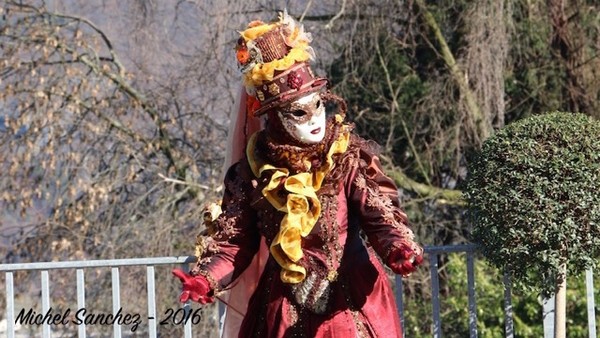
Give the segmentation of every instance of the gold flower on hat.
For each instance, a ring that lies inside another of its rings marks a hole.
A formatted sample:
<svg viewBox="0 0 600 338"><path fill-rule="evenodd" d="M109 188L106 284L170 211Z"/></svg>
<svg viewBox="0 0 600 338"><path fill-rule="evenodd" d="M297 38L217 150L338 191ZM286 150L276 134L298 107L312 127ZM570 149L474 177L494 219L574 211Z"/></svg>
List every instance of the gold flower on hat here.
<svg viewBox="0 0 600 338"><path fill-rule="evenodd" d="M280 89L278 85L276 83L272 83L268 86L268 90L271 95L274 96L280 93Z"/></svg>

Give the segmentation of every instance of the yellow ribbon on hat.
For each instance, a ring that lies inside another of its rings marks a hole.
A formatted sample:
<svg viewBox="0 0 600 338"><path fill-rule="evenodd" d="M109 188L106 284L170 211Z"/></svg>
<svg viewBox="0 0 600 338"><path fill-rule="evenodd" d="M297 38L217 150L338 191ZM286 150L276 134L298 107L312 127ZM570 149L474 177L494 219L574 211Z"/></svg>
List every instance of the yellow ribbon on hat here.
<svg viewBox="0 0 600 338"><path fill-rule="evenodd" d="M270 246L270 252L281 267L281 280L286 283L298 283L305 279L306 269L297 263L303 256L301 244L302 238L307 236L312 230L321 214L321 205L316 192L320 189L325 177L333 167L333 155L345 152L349 143L349 133L345 125L338 138L332 144L326 156L326 163L314 172L304 172L289 176L288 168L280 168L264 162L261 158L255 157L254 151L258 132L252 135L249 141L247 149L247 157L251 168L255 176L260 177L265 171L273 171L269 182L262 191L263 196L278 210L285 213L280 225L279 231ZM281 194L282 189L288 194Z"/></svg>

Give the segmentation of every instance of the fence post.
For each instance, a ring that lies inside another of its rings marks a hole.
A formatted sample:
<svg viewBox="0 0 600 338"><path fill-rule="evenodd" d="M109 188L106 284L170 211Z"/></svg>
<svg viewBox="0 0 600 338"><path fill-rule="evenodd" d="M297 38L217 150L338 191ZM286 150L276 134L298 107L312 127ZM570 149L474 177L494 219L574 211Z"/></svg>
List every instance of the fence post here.
<svg viewBox="0 0 600 338"><path fill-rule="evenodd" d="M13 272L5 272L6 280L6 292L7 312L6 316L7 322L7 338L15 338L15 323L14 310L15 312L14 303L14 297L13 276Z"/></svg>
<svg viewBox="0 0 600 338"><path fill-rule="evenodd" d="M156 297L155 286L155 273L154 266L147 266L147 271L146 275L147 281L147 295L148 317L148 332L150 338L157 338L157 330L156 307L156 302L155 295Z"/></svg>
<svg viewBox="0 0 600 338"><path fill-rule="evenodd" d="M467 251L467 274L468 296L469 329L471 338L477 338L477 311L475 291L475 276L474 255L473 251Z"/></svg>
<svg viewBox="0 0 600 338"><path fill-rule="evenodd" d="M441 326L440 311L439 286L439 282L438 257L437 253L430 253L430 267L432 290L432 298L433 320L433 338L441 338L442 336Z"/></svg>
<svg viewBox="0 0 600 338"><path fill-rule="evenodd" d="M593 271L589 268L586 272L586 292L587 304L588 324L589 338L597 338L596 329L595 303L594 294L594 288Z"/></svg>
<svg viewBox="0 0 600 338"><path fill-rule="evenodd" d="M402 330L402 337L400 338L405 338L404 322L405 322L404 312L403 295L403 280L401 276L402 275L395 275L396 295L396 300L397 310L400 317L400 319Z"/></svg>
<svg viewBox="0 0 600 338"><path fill-rule="evenodd" d="M50 305L49 282L49 274L47 270L43 270L41 273L41 283L42 305L42 313L46 313L50 311ZM45 321L42 325L42 336L45 338L51 338L51 328L49 324Z"/></svg>
<svg viewBox="0 0 600 338"><path fill-rule="evenodd" d="M77 301L78 311L81 309L85 309L85 286L84 273L83 269L76 269L77 287ZM86 327L85 322L78 325L78 338L86 338Z"/></svg>
<svg viewBox="0 0 600 338"><path fill-rule="evenodd" d="M549 297L542 297L543 320L543 324L544 338L554 338L554 328L555 306L555 296L553 295Z"/></svg>
<svg viewBox="0 0 600 338"><path fill-rule="evenodd" d="M508 272L505 271L503 280L504 284L504 303L505 325L505 338L514 338L514 330L513 315L511 293L511 283L510 278Z"/></svg>
<svg viewBox="0 0 600 338"><path fill-rule="evenodd" d="M120 302L120 287L119 268L114 266L111 270L112 284L112 289L113 311L113 315L117 316L116 315L119 311L121 307ZM113 338L121 338L121 327L118 323L118 321L115 321L113 327Z"/></svg>

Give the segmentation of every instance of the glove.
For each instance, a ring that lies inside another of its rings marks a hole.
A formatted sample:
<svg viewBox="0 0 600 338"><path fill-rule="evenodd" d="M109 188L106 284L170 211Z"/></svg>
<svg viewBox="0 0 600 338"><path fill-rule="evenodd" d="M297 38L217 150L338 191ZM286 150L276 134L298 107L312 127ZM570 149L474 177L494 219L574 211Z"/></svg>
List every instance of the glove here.
<svg viewBox="0 0 600 338"><path fill-rule="evenodd" d="M190 299L201 304L206 304L214 302L214 297L209 295L212 291L206 278L200 275L196 276L192 276L179 269L172 270L172 274L179 279L182 283L182 288L183 290L180 296L180 302L185 303Z"/></svg>
<svg viewBox="0 0 600 338"><path fill-rule="evenodd" d="M422 250L414 251L413 249L404 247L405 248L395 248L389 255L387 261L388 265L394 273L399 274L405 277L409 275L416 270L417 266L421 264L423 260Z"/></svg>

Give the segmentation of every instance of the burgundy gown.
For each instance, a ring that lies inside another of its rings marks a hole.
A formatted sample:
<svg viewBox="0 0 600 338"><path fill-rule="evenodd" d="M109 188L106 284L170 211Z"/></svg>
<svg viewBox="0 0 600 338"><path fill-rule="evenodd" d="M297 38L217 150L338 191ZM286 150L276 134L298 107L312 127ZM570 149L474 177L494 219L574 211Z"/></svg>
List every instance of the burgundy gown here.
<svg viewBox="0 0 600 338"><path fill-rule="evenodd" d="M400 208L396 188L392 180L383 173L378 159L368 142L352 134L348 150L335 157L335 164L317 193L322 209L319 219L309 235L302 239L303 256L299 264L306 268L306 278L298 284L284 283L280 277L281 268L271 255L267 261L256 290L250 299L247 312L240 329L239 337L401 337L401 326L389 280L377 255L385 262L392 249L408 247L414 250L419 250L408 227L406 215ZM270 177L255 177L246 158L230 167L225 178L225 192L222 206L223 212L217 220L218 231L216 235L202 239L204 252L192 273L205 276L216 293L227 288L250 263L259 246L261 236L270 244L277 233L283 214L272 207L261 192Z"/></svg>

